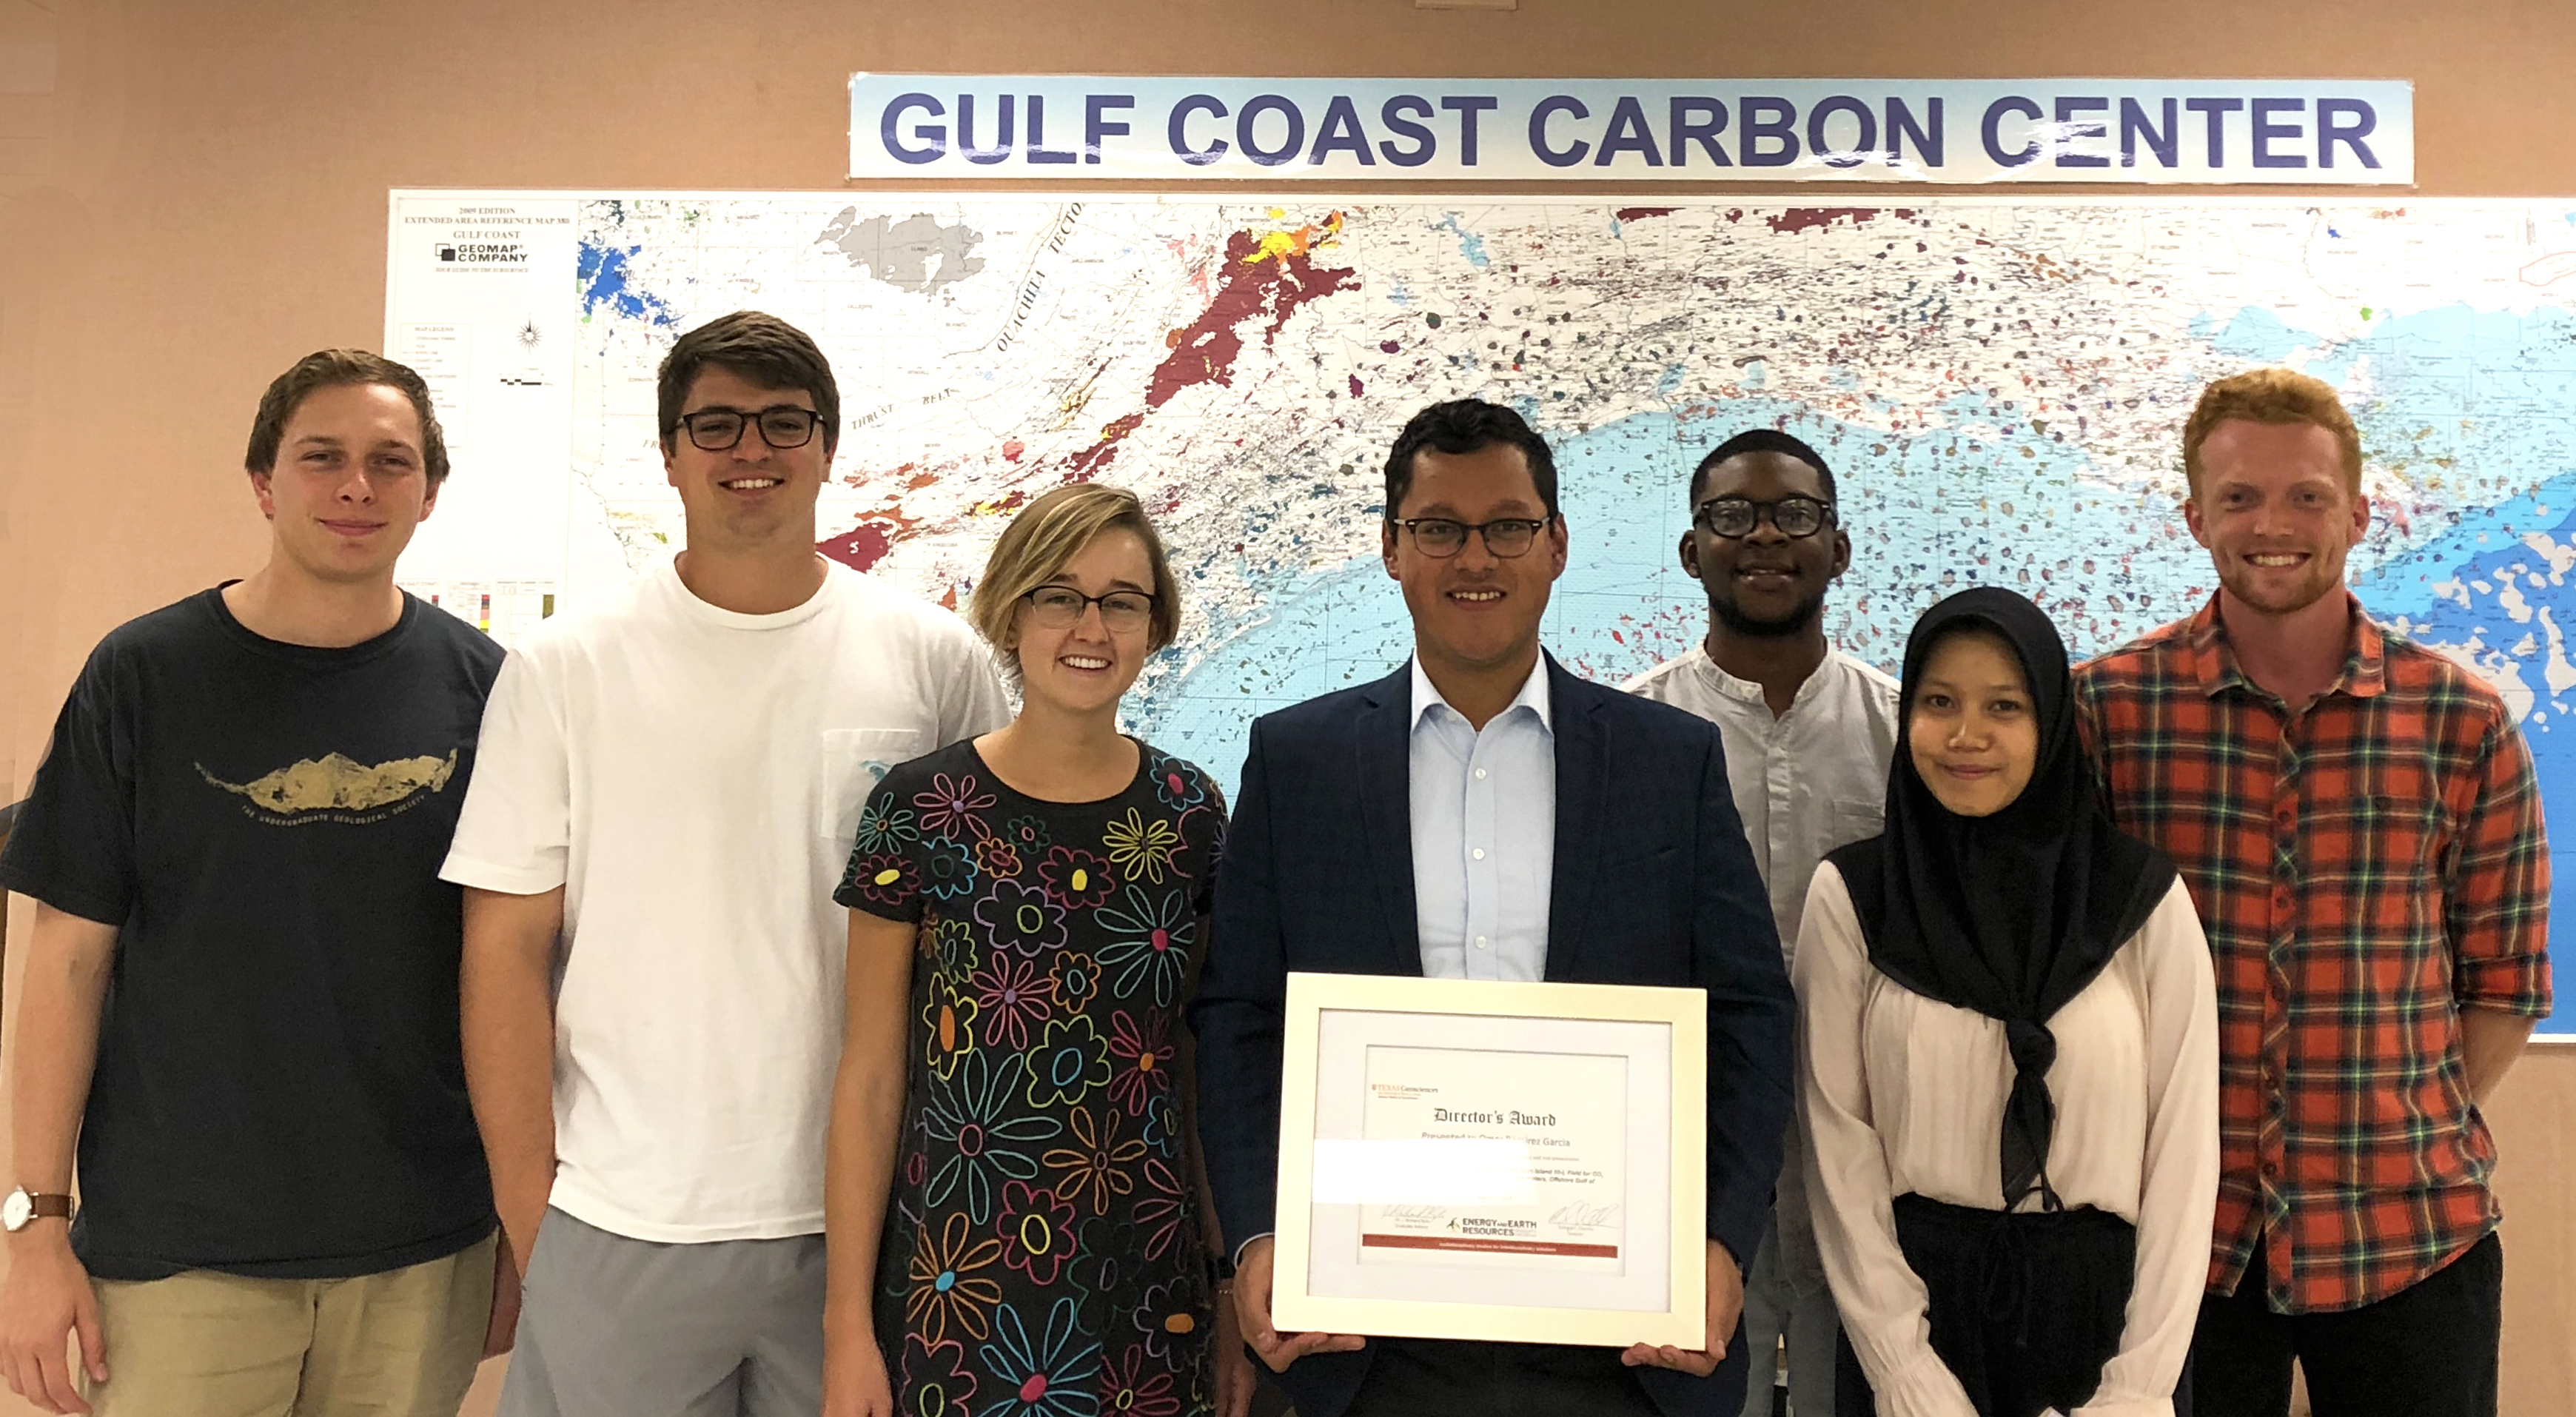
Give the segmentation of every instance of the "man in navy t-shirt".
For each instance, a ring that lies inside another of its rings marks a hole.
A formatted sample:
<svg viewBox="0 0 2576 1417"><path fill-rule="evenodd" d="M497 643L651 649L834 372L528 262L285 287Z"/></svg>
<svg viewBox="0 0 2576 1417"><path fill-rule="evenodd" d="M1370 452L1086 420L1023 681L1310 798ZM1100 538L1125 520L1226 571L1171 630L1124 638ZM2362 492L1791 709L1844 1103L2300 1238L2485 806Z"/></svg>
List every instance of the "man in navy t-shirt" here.
<svg viewBox="0 0 2576 1417"><path fill-rule="evenodd" d="M246 1417L341 1411L450 1416L516 1310L512 1268L498 1260L489 1182L464 1087L458 1032L461 893L439 879L501 650L470 626L395 587L395 560L435 503L448 461L425 383L412 370L362 351L327 350L302 359L266 390L245 465L274 537L263 569L122 625L99 643L71 690L0 866L0 885L36 899L13 1068L14 1173L0 1178L9 1266L0 1293L0 1377L46 1411Z"/></svg>

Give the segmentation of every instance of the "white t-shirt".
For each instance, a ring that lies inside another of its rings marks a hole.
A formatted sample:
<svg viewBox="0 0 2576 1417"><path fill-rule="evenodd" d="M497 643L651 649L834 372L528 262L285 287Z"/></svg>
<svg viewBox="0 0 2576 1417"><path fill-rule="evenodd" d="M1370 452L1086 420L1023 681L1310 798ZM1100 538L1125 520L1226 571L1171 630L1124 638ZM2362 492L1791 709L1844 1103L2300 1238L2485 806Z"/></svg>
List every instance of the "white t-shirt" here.
<svg viewBox="0 0 2576 1417"><path fill-rule="evenodd" d="M822 1230L824 1145L831 1086L842 1038L846 912L831 901L867 794L884 768L1009 721L991 652L959 618L833 565L809 602L778 615L733 614L697 599L668 562L583 610L546 623L508 655L482 722L475 773L442 877L467 886L522 895L565 887L565 924L555 1007L554 1108L559 1165L551 1203L589 1224L631 1238L670 1243L785 1237Z"/></svg>

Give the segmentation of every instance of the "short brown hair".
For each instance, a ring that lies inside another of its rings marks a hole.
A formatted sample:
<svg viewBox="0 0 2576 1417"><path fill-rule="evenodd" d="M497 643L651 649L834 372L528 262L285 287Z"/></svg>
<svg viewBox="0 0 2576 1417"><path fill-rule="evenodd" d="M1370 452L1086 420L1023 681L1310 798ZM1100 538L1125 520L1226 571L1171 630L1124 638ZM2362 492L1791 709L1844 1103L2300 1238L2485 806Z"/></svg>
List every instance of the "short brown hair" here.
<svg viewBox="0 0 2576 1417"><path fill-rule="evenodd" d="M774 316L756 311L740 311L722 316L683 334L664 358L657 373L658 435L666 453L676 449L675 437L690 389L704 367L717 366L765 388L805 391L814 402L827 456L838 447L840 400L829 363L815 342L800 329Z"/></svg>
<svg viewBox="0 0 2576 1417"><path fill-rule="evenodd" d="M2220 379L2205 388L2183 431L2183 451L2189 489L2196 495L2204 472L2200 456L2201 447L2222 420L2239 419L2272 425L2309 424L2329 430L2338 445L2349 492L2360 494L2362 457L2357 429L2333 387L2319 379L2284 368L2263 368Z"/></svg>
<svg viewBox="0 0 2576 1417"><path fill-rule="evenodd" d="M425 380L411 368L368 351L335 347L308 354L271 382L261 398L247 445L244 468L251 474L273 473L287 423L306 398L322 388L377 384L395 389L411 401L420 425L425 479L432 489L442 483L450 469L446 445Z"/></svg>
<svg viewBox="0 0 2576 1417"><path fill-rule="evenodd" d="M1170 644L1177 634L1180 609L1179 590L1162 540L1135 494L1100 482L1062 485L1037 497L1018 512L997 541L970 599L969 620L1003 657L1007 671L1017 676L1016 652L1011 642L1019 601L1031 591L1046 584L1101 533L1119 529L1131 531L1143 542L1151 569L1154 606L1148 628L1148 651L1157 651Z"/></svg>

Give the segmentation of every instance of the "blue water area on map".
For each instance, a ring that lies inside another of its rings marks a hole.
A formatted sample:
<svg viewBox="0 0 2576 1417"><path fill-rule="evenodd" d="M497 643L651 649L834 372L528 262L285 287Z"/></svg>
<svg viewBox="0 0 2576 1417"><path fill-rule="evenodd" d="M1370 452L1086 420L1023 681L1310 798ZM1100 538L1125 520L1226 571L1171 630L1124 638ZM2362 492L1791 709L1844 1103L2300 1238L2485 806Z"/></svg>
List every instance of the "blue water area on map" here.
<svg viewBox="0 0 2576 1417"><path fill-rule="evenodd" d="M585 319L605 312L624 318L644 320L663 326L675 325L678 316L660 299L647 292L630 288L628 262L642 251L641 246L611 246L585 236L578 248L577 280L582 290L582 308Z"/></svg>
<svg viewBox="0 0 2576 1417"><path fill-rule="evenodd" d="M2171 498L2116 483L2091 461L2078 432L1981 397L1959 396L1932 410L1931 427L1902 435L1818 415L1797 401L1751 397L1688 424L1662 413L1633 416L1573 434L1548 429L1537 401L1522 410L1553 434L1572 549L1542 632L1549 649L1578 675L1613 683L1688 648L1706 629L1705 596L1677 567L1689 471L1704 450L1744 426L1779 426L1813 444L1836 470L1842 522L1854 540L1854 563L1828 603L1827 633L1850 653L1892 668L1914 618L1936 598L1972 584L2006 584L2047 607L2081 657L2196 609L2214 578ZM2199 320L2195 332L2230 357L2271 362L2307 350L2309 370L2338 383L2367 363L2371 393L2356 409L2370 453L2444 505L2407 526L2380 525L2350 559L2352 582L2381 618L2407 620L2419 640L2511 652L2537 698L2526 727L2555 840L2576 849L2576 726L2560 736L2576 687L2548 688L2542 610L2560 627L2576 616L2576 587L2520 539L2535 532L2576 547L2576 322L2555 309L2523 316L2455 307L2376 322L2367 335L2338 343L2288 326L2264 309ZM1268 586L1264 609L1137 715L1136 729L1234 786L1251 718L1263 712L1380 677L1403 663L1412 635L1399 589L1369 556ZM2525 600L2531 623L2512 620L2493 587L2511 583ZM2576 939L2576 884L2551 934ZM2454 581L2471 587L2469 606L2434 592ZM2576 1034L2576 1009L2543 1028ZM2575 859L2555 874L2576 883ZM2529 633L2539 648L2515 652Z"/></svg>
<svg viewBox="0 0 2576 1417"><path fill-rule="evenodd" d="M2557 477L2531 494L2463 517L2457 525L2354 581L2354 587L2378 618L2403 624L2411 638L2440 646L2476 646L2509 658L2532 703L2520 724L2531 753L2553 851L2552 955L2564 944L2576 944L2576 718L2576 670L2568 669L2561 633L2576 614L2576 584L2526 537L2558 549L2562 563L2576 547L2576 473ZM2563 1008L2543 1027L2576 1035L2576 1009Z"/></svg>
<svg viewBox="0 0 2576 1417"><path fill-rule="evenodd" d="M2026 591L2058 615L2080 653L2118 641L2186 610L2206 582L2207 563L2169 502L2078 480L2087 465L2079 445L2053 440L1978 401L1958 400L1935 423L1992 425L2000 436L1971 438L1945 430L1902 438L1819 415L1789 399L1745 399L1729 404L1721 417L1684 422L1664 413L1637 415L1553 440L1570 543L1568 571L1555 587L1543 635L1551 651L1579 675L1614 683L1684 650L1706 631L1706 596L1679 568L1677 545L1687 522L1687 476L1706 450L1743 427L1780 426L1810 442L1838 472L1841 515L1855 542L1855 561L1828 604L1827 632L1853 654L1893 665L1915 617L1937 597L1972 584L2001 583ZM1185 675L1139 712L1138 729L1228 781L1235 775L1252 716L1389 673L1410 651L1411 627L1398 589L1373 557L1361 557L1268 586L1264 609Z"/></svg>
<svg viewBox="0 0 2576 1417"><path fill-rule="evenodd" d="M1482 235L1464 229L1458 214L1452 213L1447 215L1437 224L1437 229L1445 230L1458 239L1462 256L1474 267L1482 269L1491 265Z"/></svg>

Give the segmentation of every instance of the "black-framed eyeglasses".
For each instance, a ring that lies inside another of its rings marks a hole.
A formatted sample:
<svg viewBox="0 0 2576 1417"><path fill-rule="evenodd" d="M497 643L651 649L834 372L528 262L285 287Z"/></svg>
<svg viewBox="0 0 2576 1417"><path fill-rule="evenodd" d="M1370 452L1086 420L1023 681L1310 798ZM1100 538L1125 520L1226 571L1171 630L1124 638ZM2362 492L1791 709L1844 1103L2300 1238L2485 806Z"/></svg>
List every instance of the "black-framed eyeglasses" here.
<svg viewBox="0 0 2576 1417"><path fill-rule="evenodd" d="M1043 586L1024 594L1033 623L1049 628L1068 628L1079 623L1088 607L1098 605L1104 628L1114 633L1129 633L1148 627L1159 598L1144 592L1117 589L1101 596L1086 596L1067 586Z"/></svg>
<svg viewBox="0 0 2576 1417"><path fill-rule="evenodd" d="M792 405L773 405L754 412L722 407L708 408L680 416L679 421L693 445L702 451L727 452L738 446L747 428L757 424L761 436L771 449L783 451L801 447L811 441L821 418L815 410Z"/></svg>
<svg viewBox="0 0 2576 1417"><path fill-rule="evenodd" d="M1694 522L1714 535L1735 540L1752 534L1761 520L1767 518L1782 535L1792 538L1810 537L1834 522L1835 511L1831 505L1810 497L1795 494L1762 503L1742 497L1719 497L1702 504L1693 513Z"/></svg>
<svg viewBox="0 0 2576 1417"><path fill-rule="evenodd" d="M1553 524L1554 515L1543 518L1496 518L1474 525L1447 518L1390 519L1389 525L1412 534L1416 549L1426 556L1443 559L1460 554L1471 531L1481 537L1488 552L1498 558L1515 558L1528 552L1541 532Z"/></svg>

